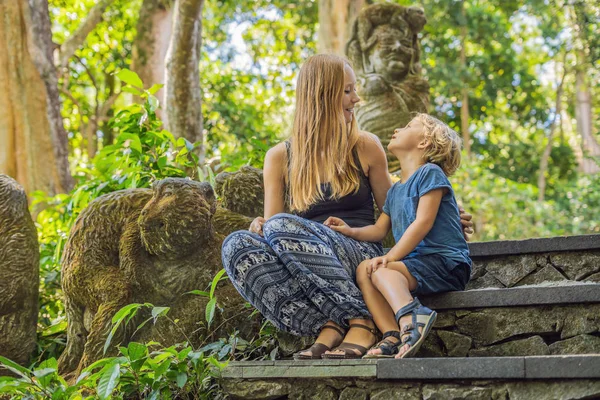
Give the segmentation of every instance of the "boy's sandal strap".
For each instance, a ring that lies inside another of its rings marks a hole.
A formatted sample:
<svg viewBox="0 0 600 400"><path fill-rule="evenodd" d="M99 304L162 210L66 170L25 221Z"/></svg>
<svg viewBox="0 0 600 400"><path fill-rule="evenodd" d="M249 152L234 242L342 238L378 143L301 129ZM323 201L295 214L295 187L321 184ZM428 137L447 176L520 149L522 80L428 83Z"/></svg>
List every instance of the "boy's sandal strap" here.
<svg viewBox="0 0 600 400"><path fill-rule="evenodd" d="M393 331L388 331L383 334L382 336L382 340L383 340L389 337L393 337L399 340L401 340L401 332L396 330L391 330Z"/></svg>
<svg viewBox="0 0 600 400"><path fill-rule="evenodd" d="M324 325L323 327L322 325L321 331L325 329L331 329L336 331L342 338L345 336L346 332L344 331L340 328L336 326L332 325Z"/></svg>
<svg viewBox="0 0 600 400"><path fill-rule="evenodd" d="M412 302L406 305L396 312L395 317L396 320L399 324L399 320L405 315L412 313L420 307L421 307L421 304L419 300L415 297Z"/></svg>
<svg viewBox="0 0 600 400"><path fill-rule="evenodd" d="M352 328L359 328L364 329L368 331L372 334L376 336L377 334L377 330L374 328L362 324L354 323L349 325L350 330Z"/></svg>
<svg viewBox="0 0 600 400"><path fill-rule="evenodd" d="M403 330L403 334L409 334L403 338L401 344L403 346L407 344L411 346L411 347L415 345L419 339L420 339L421 335L417 329L411 324L406 326L406 329Z"/></svg>
<svg viewBox="0 0 600 400"><path fill-rule="evenodd" d="M380 341L374 346L370 349L381 349L381 356L390 356L395 354L398 352L398 348L401 343L401 333L398 331L388 331L383 334L382 340ZM385 340L390 337L398 339L395 343L389 340Z"/></svg>
<svg viewBox="0 0 600 400"><path fill-rule="evenodd" d="M403 326L401 331L400 334L402 336L414 329L414 325L411 323L409 323Z"/></svg>

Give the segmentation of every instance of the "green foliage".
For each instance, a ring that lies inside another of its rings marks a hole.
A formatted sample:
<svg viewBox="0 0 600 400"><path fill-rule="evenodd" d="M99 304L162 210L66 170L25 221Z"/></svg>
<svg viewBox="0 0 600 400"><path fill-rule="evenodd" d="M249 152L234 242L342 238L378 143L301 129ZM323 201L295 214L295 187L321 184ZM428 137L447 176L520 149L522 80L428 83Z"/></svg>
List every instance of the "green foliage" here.
<svg viewBox="0 0 600 400"><path fill-rule="evenodd" d="M7 377L0 378L0 395L9 394L14 398L43 399L124 399L135 398L164 399L181 398L212 399L219 398L217 380L220 372L228 363L219 361L219 354L209 349L194 351L191 346L183 344L155 350L157 343L144 344L132 342L126 347L119 347L119 356L104 358L94 363L84 370L74 383L67 383L57 372L57 363L55 358L48 359L32 370L25 368L1 356L0 364L15 374L17 378Z"/></svg>
<svg viewBox="0 0 600 400"><path fill-rule="evenodd" d="M155 114L159 103L154 94L160 87L156 85L147 90L143 90L143 84L135 72L124 69L115 74L126 85L123 89L137 95L143 103L123 106L109 123L110 129L116 133L114 143L106 145L94 158L90 167L80 166L75 174L79 184L68 194L61 194L49 198L43 192L32 193L32 209L39 210L36 220L40 245L40 294L40 314L38 330L38 360L58 356L65 344L66 317L61 299L60 280L60 263L64 246L72 225L79 214L92 200L104 194L118 190L150 186L154 181L167 177L197 176L214 180L211 169L198 166L198 157L193 151L196 146L183 138L175 139L171 133L161 128L161 123Z"/></svg>
<svg viewBox="0 0 600 400"><path fill-rule="evenodd" d="M532 238L565 235L600 233L600 195L598 189L600 185L600 176L584 177L579 178L571 185L560 186L553 195L557 200L550 199L541 203L537 201L538 190L534 185L516 182L498 175L478 162L465 162L451 180L460 203L472 214L475 225L473 240L480 241Z"/></svg>
<svg viewBox="0 0 600 400"><path fill-rule="evenodd" d="M461 90L468 87L473 155L451 180L464 207L475 216L475 241L600 232L600 176L581 176L576 169L579 140L573 127L575 90L574 70L585 70L593 100L599 96L598 6L588 1L539 0L471 1L423 0L429 22L423 34L421 63L431 86L432 111L457 129L460 125ZM211 393L214 389L214 375L225 359L276 359L278 351L273 325L265 322L258 337L241 339L235 333L195 349L185 343L165 350L156 344L133 344L120 348L120 356L102 360L70 386L56 374L56 359L65 345L66 320L60 287L60 259L71 227L79 212L98 196L117 190L150 186L154 180L172 176L214 181L213 170L199 164L191 142L173 137L156 118L158 85L147 88L130 68L135 29L142 0L115 0L59 77L64 119L70 142L71 162L78 184L72 192L50 198L39 192L30 194L39 234L41 287L37 355L33 370L0 361L20 377L16 380L0 377L0 392L18 393L29 398L144 397L169 398L178 394ZM278 0L220 0L204 3L201 73L206 154L216 168L234 170L245 164L261 167L266 150L287 135L294 106L294 80L302 62L315 52L315 35L318 19L318 2L311 0L288 1ZM538 203L535 183L555 104L557 74L563 62L572 71L565 81L565 116L554 138L547 176L546 202ZM73 34L95 1L49 0L54 42L62 43ZM130 322L137 312L150 312L142 325L156 322L156 318L168 318L168 308L136 303L120 311L113 321L115 329ZM213 327L219 312L218 287L222 272L207 289L190 292L208 298L205 314L206 326ZM466 27L467 66L460 65L461 28ZM600 118L593 119L594 133L600 129ZM594 102L593 115L600 114L600 103ZM394 0L398 4L413 5L413 0ZM111 336L106 345L115 347ZM463 2L466 19L459 8Z"/></svg>

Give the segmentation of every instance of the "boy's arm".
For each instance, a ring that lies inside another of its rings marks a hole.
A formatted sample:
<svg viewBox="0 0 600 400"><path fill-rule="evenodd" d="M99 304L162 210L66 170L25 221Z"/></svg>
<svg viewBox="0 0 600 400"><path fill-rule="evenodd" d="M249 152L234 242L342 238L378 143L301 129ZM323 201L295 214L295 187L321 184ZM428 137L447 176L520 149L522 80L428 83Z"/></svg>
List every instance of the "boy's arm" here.
<svg viewBox="0 0 600 400"><path fill-rule="evenodd" d="M383 240L391 228L391 222L390 218L387 214L382 213L374 225L370 225L359 228L350 228L342 219L335 217L329 217L324 223L324 225L328 226L333 230L343 234L344 235L360 241L375 242Z"/></svg>
<svg viewBox="0 0 600 400"><path fill-rule="evenodd" d="M399 242L390 250L386 256L388 261L398 261L410 254L425 237L434 224L442 198L447 189L439 188L431 191L420 197L417 209L417 213L415 221L409 225L407 229L403 234Z"/></svg>

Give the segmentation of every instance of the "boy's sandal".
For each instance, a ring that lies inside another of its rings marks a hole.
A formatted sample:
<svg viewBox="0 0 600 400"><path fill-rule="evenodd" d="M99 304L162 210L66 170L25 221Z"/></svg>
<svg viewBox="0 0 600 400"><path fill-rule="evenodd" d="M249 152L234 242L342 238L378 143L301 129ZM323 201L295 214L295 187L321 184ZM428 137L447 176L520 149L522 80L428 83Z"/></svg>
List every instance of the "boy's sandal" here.
<svg viewBox="0 0 600 400"><path fill-rule="evenodd" d="M308 348L301 351L293 354L294 360L320 360L322 355L327 351L331 350L331 348L322 343L315 343ZM336 331L340 335L342 339L345 335L345 331L336 326L330 325L324 325L321 329L321 331L325 329L332 329ZM311 355L301 354L310 351Z"/></svg>
<svg viewBox="0 0 600 400"><path fill-rule="evenodd" d="M356 344L346 342L342 342L339 346L335 347L332 351L340 350L344 352L343 354L323 354L321 359L360 359L365 355L368 350L366 347ZM376 329L370 327L362 324L351 324L348 328L359 328L364 329L368 331L376 337L377 333ZM358 351L360 353L356 353L354 350Z"/></svg>
<svg viewBox="0 0 600 400"><path fill-rule="evenodd" d="M401 331L387 331L382 335L382 340L375 345L370 350L378 349L382 350L380 354L366 354L363 358L367 359L372 358L392 358L398 353L399 347L401 343ZM385 340L391 336L399 340L393 342L389 340Z"/></svg>
<svg viewBox="0 0 600 400"><path fill-rule="evenodd" d="M434 311L422 305L416 297L412 302L398 311L395 316L399 325L401 317L409 313L412 313L412 323L408 324L402 329L401 334L403 336L407 334L398 347L401 348L405 345L410 345L409 349L398 358L407 358L415 355L426 338L430 331L437 317L437 312ZM424 329L420 334L419 328Z"/></svg>

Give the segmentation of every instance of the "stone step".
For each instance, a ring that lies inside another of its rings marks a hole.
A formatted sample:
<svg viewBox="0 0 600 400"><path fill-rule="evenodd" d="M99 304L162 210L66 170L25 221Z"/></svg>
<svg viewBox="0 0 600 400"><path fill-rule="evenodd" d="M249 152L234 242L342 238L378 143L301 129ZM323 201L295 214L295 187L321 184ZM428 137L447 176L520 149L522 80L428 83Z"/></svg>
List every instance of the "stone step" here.
<svg viewBox="0 0 600 400"><path fill-rule="evenodd" d="M548 282L540 284L508 288L486 288L456 292L451 292L428 296L421 298L422 302L435 310L454 309L467 309L496 307L519 306L549 305L568 304L600 303L600 283L572 282Z"/></svg>
<svg viewBox="0 0 600 400"><path fill-rule="evenodd" d="M511 288L491 288L446 293L422 298L421 301L438 312L438 317L432 331L419 351L419 357L477 357L587 354L600 353L600 283L552 283Z"/></svg>
<svg viewBox="0 0 600 400"><path fill-rule="evenodd" d="M433 328L417 355L424 358L433 357L475 357L567 355L600 353L600 283L560 282L510 288L489 288L446 293L420 298L421 302L439 313ZM310 338L299 340L288 335L279 334L279 346L282 356L286 357L310 344Z"/></svg>
<svg viewBox="0 0 600 400"><path fill-rule="evenodd" d="M376 360L269 361L251 362L231 362L222 374L225 391L233 398L248 399L365 399L379 400L388 399L456 399L460 398L485 399L497 398L524 399L598 398L600 394L600 354L592 355L468 358L416 358L401 360L386 359Z"/></svg>
<svg viewBox="0 0 600 400"><path fill-rule="evenodd" d="M494 287L500 288L536 284L544 282L558 282L573 281L600 282L600 235L580 235L576 236L488 242L475 242L469 244L471 256L473 260L473 269L471 279L467 289Z"/></svg>

